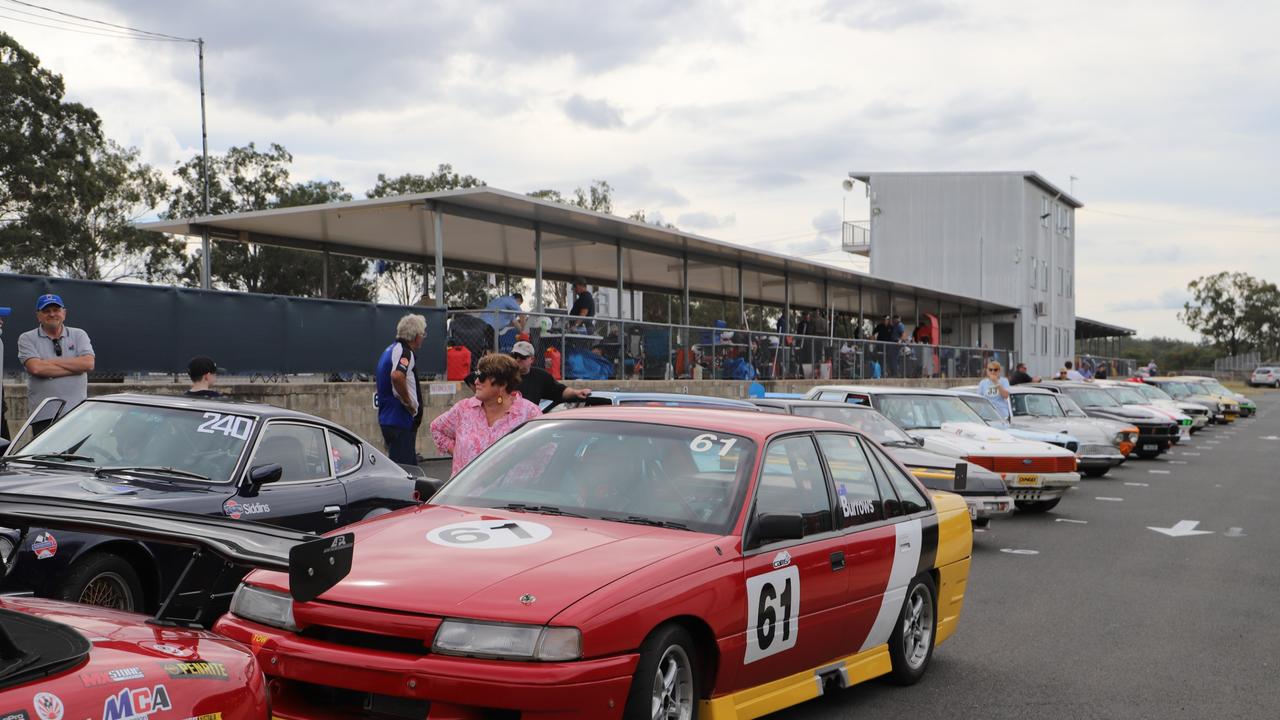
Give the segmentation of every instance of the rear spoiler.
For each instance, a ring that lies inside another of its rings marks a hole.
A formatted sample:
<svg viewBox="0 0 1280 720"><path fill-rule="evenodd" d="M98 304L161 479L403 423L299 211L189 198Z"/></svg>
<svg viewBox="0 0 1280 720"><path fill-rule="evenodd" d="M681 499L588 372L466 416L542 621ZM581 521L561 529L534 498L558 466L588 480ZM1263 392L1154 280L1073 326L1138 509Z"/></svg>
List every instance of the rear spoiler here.
<svg viewBox="0 0 1280 720"><path fill-rule="evenodd" d="M290 591L295 600L305 602L314 599L344 578L351 570L354 546L354 533L322 537L312 533L252 522L116 504L0 492L0 526L17 528L24 536L34 528L94 533L187 547L195 550L192 563L200 553L208 552L234 565L288 572L290 580ZM5 558L6 567L17 558L18 543L11 558ZM179 578L174 593L181 587L183 578ZM165 613L166 600L158 615Z"/></svg>

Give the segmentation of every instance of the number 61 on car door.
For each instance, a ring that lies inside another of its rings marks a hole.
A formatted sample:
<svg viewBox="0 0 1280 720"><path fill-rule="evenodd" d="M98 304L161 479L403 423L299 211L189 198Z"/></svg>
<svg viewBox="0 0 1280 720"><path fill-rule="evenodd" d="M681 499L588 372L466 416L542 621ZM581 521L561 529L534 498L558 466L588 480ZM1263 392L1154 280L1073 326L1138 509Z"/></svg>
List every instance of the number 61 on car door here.
<svg viewBox="0 0 1280 720"><path fill-rule="evenodd" d="M800 575L798 566L792 565L748 578L746 582L748 614L744 663L749 663L792 648L796 643L799 625L800 591Z"/></svg>

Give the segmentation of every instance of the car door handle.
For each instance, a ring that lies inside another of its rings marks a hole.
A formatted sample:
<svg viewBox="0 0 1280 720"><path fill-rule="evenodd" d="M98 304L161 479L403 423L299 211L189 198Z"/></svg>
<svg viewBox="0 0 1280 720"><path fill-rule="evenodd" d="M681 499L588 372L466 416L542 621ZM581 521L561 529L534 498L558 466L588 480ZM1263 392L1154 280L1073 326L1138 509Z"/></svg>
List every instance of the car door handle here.
<svg viewBox="0 0 1280 720"><path fill-rule="evenodd" d="M325 505L322 512L326 515L334 515L339 514L341 510L341 506L337 505Z"/></svg>
<svg viewBox="0 0 1280 720"><path fill-rule="evenodd" d="M830 559L832 570L837 571L844 569L845 565L845 555L843 551L838 551L830 553Z"/></svg>
<svg viewBox="0 0 1280 720"><path fill-rule="evenodd" d="M900 550L905 551L909 550L911 547L911 541L905 541L900 544Z"/></svg>

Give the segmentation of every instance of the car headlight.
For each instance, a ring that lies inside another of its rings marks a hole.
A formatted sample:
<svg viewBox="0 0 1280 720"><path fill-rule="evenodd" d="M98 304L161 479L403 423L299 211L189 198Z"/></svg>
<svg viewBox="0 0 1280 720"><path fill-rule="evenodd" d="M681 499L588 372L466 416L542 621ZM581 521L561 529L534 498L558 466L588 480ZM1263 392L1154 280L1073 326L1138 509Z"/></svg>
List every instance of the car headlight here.
<svg viewBox="0 0 1280 720"><path fill-rule="evenodd" d="M297 631L293 615L293 600L289 595L256 587L242 582L235 592L229 609L234 615L266 625L291 631Z"/></svg>
<svg viewBox="0 0 1280 720"><path fill-rule="evenodd" d="M433 643L433 652L478 657L547 661L566 661L579 659L581 655L581 633L577 628L489 623L465 620L447 619L440 624Z"/></svg>

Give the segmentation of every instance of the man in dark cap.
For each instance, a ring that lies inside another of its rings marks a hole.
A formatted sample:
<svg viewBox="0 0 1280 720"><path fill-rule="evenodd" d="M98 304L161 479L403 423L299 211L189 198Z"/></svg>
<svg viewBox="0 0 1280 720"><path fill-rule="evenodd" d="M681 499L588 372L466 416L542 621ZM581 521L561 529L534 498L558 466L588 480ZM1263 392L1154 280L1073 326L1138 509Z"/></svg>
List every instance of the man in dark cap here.
<svg viewBox="0 0 1280 720"><path fill-rule="evenodd" d="M220 369L211 358L204 356L197 356L190 360L188 368L189 376L192 382L191 388L183 394L188 397L205 398L219 398L224 396L220 393L210 388L214 382Z"/></svg>

